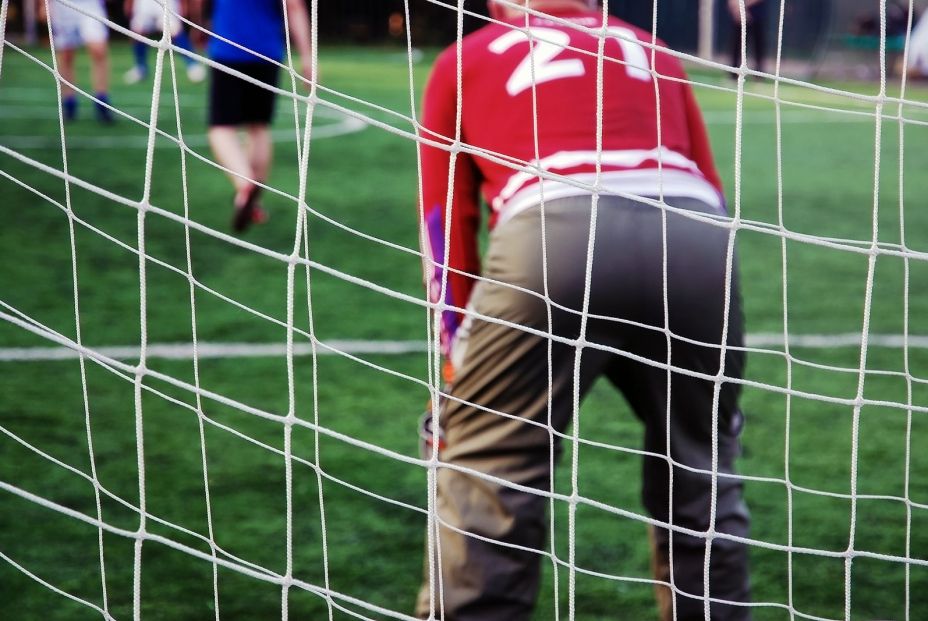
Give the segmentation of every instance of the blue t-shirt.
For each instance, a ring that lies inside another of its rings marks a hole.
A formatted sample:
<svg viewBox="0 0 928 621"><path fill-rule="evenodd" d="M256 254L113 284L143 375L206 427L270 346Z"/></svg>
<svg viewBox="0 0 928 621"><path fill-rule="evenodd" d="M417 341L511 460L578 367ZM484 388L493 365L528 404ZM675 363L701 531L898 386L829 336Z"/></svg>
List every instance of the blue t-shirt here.
<svg viewBox="0 0 928 621"><path fill-rule="evenodd" d="M252 51L278 61L283 59L285 51L283 8L283 0L213 0L212 29L214 33L232 41ZM211 36L208 46L208 57L221 62L261 62L260 57Z"/></svg>

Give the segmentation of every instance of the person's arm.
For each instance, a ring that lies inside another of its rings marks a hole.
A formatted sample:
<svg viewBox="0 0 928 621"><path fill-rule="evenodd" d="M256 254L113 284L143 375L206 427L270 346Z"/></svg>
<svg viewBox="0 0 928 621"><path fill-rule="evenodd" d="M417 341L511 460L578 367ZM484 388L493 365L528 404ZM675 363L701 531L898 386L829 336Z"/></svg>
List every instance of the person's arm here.
<svg viewBox="0 0 928 621"><path fill-rule="evenodd" d="M204 20L203 12L204 6L204 0L186 0L186 17L198 25L202 25Z"/></svg>
<svg viewBox="0 0 928 621"><path fill-rule="evenodd" d="M478 246L478 232L480 221L477 174L472 158L464 154L457 154L453 179L449 178L452 158L448 150L423 143L420 147L420 161L422 180L420 239L422 245L425 282L430 301L461 309L466 307L474 285L474 276L481 272ZM457 100L456 54L445 52L436 62L426 88L420 137L449 146L455 137ZM442 352L448 357L464 313L457 311L444 311L441 322ZM442 298L442 284L445 268L447 268L447 282ZM449 180L452 185L451 201L448 205ZM445 258L446 244L449 252Z"/></svg>
<svg viewBox="0 0 928 621"><path fill-rule="evenodd" d="M131 18L133 10L133 0L124 0L123 4L123 8L124 14L126 18Z"/></svg>
<svg viewBox="0 0 928 621"><path fill-rule="evenodd" d="M727 4L729 12L735 23L741 23L740 8L740 4L739 0L728 0Z"/></svg>
<svg viewBox="0 0 928 621"><path fill-rule="evenodd" d="M312 64L312 37L309 16L304 0L286 0L287 17L291 39L300 57L302 74L307 81L313 81Z"/></svg>
<svg viewBox="0 0 928 621"><path fill-rule="evenodd" d="M207 21L204 12L204 0L187 0L184 10L184 16L196 26L190 28L189 32L192 44L197 47L202 48L206 46L208 36L202 29L207 27Z"/></svg>
<svg viewBox="0 0 928 621"><path fill-rule="evenodd" d="M728 0L728 5L729 11L735 23L740 23L741 19L740 5L742 0L732 0ZM751 7L763 1L764 0L743 0L743 3L745 7L746 14L746 18L749 22L751 17L747 12Z"/></svg>

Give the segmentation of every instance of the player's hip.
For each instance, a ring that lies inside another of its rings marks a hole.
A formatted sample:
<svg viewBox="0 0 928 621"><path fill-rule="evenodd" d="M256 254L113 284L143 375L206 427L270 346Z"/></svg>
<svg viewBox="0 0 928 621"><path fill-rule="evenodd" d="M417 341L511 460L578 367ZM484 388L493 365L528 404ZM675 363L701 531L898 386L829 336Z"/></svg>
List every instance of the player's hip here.
<svg viewBox="0 0 928 621"><path fill-rule="evenodd" d="M108 38L108 32L107 17L102 4L90 3L80 5L84 13L58 3L52 3L51 8L50 18L51 32L56 50L72 49L87 44L105 42Z"/></svg>
<svg viewBox="0 0 928 621"><path fill-rule="evenodd" d="M717 188L708 181L693 161L679 153L663 149L608 151L566 151L541 159L539 166L549 172L558 173L557 177L540 179L528 171L519 171L511 175L506 183L492 199L491 203L500 224L544 200L550 201L555 199L588 195L594 186L600 188L601 195L632 196L655 196L690 197L713 206L718 213L724 213L724 199Z"/></svg>
<svg viewBox="0 0 928 621"><path fill-rule="evenodd" d="M105 8L102 2L90 1L72 3L74 7L58 2L51 2L49 6L49 11L50 19L54 22L68 25L81 23L85 21L90 20L103 23L107 20L107 16Z"/></svg>
<svg viewBox="0 0 928 621"><path fill-rule="evenodd" d="M594 202L592 195L556 199L527 209L493 231L484 263L484 275L489 281L478 287L489 315L507 311L506 306L520 309L519 316L536 315L539 323L547 323L549 299L554 315L565 320L565 325L573 325L584 311L607 322L615 319L663 327L666 307L672 324L696 338L716 331L726 314L735 313L740 321L736 260L729 250L730 222L719 215L714 206L696 199L666 197L663 206L615 196L601 196Z"/></svg>

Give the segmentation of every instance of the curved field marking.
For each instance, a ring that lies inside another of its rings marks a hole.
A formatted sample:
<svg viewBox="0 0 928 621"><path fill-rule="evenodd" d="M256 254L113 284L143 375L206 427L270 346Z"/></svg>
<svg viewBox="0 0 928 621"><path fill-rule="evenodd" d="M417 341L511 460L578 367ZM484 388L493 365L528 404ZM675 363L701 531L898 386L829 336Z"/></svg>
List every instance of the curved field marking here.
<svg viewBox="0 0 928 621"><path fill-rule="evenodd" d="M94 135L90 136L68 136L66 142L68 149L100 149L145 148L148 143L147 135ZM312 131L312 139L330 138L362 131L367 127L367 123L355 117L348 116L325 108L319 108L315 111L319 118L334 120L332 123L314 124ZM20 136L0 136L0 142L8 147L18 149L38 149L61 148L58 136ZM270 135L273 142L293 142L296 138L295 129L271 129ZM188 147L201 148L208 146L207 134L184 134L184 142ZM155 148L179 148L178 144L165 138L160 138L155 141Z"/></svg>

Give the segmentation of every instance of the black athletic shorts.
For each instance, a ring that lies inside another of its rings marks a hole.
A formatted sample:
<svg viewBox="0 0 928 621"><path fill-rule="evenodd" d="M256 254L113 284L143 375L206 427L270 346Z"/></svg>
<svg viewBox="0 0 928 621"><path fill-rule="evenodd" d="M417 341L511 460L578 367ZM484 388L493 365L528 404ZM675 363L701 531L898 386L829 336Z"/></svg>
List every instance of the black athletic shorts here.
<svg viewBox="0 0 928 621"><path fill-rule="evenodd" d="M209 101L208 122L209 126L234 126L252 124L270 124L274 113L276 95L272 91L215 68L211 68L209 92ZM272 87L276 87L278 82L279 67L269 62L234 62L225 63L227 67L242 73Z"/></svg>

